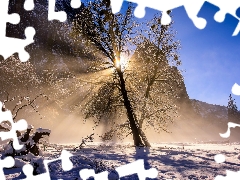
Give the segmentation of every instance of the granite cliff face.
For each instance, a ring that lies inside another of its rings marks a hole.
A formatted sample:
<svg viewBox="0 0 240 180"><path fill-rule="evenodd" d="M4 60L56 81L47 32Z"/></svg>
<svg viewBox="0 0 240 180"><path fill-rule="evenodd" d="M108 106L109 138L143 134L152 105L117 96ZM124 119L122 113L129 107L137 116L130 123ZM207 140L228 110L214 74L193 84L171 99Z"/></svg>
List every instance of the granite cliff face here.
<svg viewBox="0 0 240 180"><path fill-rule="evenodd" d="M167 92L171 91L170 95L171 95L173 100L179 107L184 106L188 104L191 105L190 101L186 88L183 77L180 70L178 68L176 64L171 66L170 63L173 63L167 60L163 53L162 54L160 50L159 57L157 60L155 60L158 49L155 45L147 40L145 40L137 47L135 51L130 60L129 67L130 70L138 71L140 77L141 77L141 73L146 75L146 71L149 71L147 72L151 77L154 72L154 67L157 66L158 68L157 76L158 76L155 80L156 86L155 84L155 88L159 89L163 89ZM154 61L157 61L155 65ZM152 63L151 65L148 63Z"/></svg>

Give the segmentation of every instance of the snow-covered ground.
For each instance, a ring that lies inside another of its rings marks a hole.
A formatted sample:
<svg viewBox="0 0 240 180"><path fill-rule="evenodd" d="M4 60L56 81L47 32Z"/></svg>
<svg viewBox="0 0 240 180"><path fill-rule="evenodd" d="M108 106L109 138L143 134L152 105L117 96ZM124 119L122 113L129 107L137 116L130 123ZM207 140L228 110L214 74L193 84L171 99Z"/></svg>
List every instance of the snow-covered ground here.
<svg viewBox="0 0 240 180"><path fill-rule="evenodd" d="M61 152L61 147L75 155L70 158L73 164L73 168L69 171L63 171L61 165L61 161L55 161L49 165L49 170L51 175L51 179L67 179L80 180L79 171L84 168L94 169L98 172L107 170L110 172L109 179L118 179L118 176L114 168L133 162L139 159L144 159L145 165L145 169L154 168L158 169L158 179L176 179L180 180L191 179L213 179L218 175L226 175L226 170L230 170L235 172L240 171L240 143L211 144L203 143L164 143L152 144L152 148L135 148L129 143L116 144L96 143L88 143L88 146L76 151L72 151L76 145L57 145L58 148L49 147L42 154L44 159L54 159L59 157ZM21 179L25 177L21 168L21 162L18 168L3 169L7 179ZM215 155L222 153L226 156L226 161L223 163L216 163L214 159ZM136 175L130 176L122 179L138 179Z"/></svg>

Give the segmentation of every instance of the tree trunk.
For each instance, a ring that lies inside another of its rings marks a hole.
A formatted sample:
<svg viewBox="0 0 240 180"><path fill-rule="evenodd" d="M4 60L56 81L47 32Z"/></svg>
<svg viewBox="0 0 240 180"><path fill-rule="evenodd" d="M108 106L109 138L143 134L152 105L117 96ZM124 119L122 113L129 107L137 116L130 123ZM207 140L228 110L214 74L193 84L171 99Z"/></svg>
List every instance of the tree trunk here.
<svg viewBox="0 0 240 180"><path fill-rule="evenodd" d="M142 146L144 145L141 139L139 131L139 128L137 127L136 120L134 117L133 110L129 99L128 96L125 84L125 81L123 77L123 74L120 69L117 69L117 72L120 79L120 84L122 96L124 101L124 105L127 111L127 116L130 123L130 127L133 135L134 145L137 146Z"/></svg>
<svg viewBox="0 0 240 180"><path fill-rule="evenodd" d="M141 136L143 141L144 141L145 146L150 147L151 147L151 146L143 130L142 129L143 122L145 118L144 115L145 117L145 113L143 112L142 116L139 121L139 132ZM150 82L149 80L145 94L145 98L147 98L148 99L150 95L151 86L152 86L156 77L157 72L158 68L156 65L154 69L154 74L152 78L150 78ZM143 110L144 108L145 110L146 104L146 102L145 102Z"/></svg>
<svg viewBox="0 0 240 180"><path fill-rule="evenodd" d="M151 145L148 140L143 130L142 129L142 124L143 123L139 124L139 130L140 136L141 136L144 143L146 147L151 147ZM142 122L143 122L143 121L142 120Z"/></svg>
<svg viewBox="0 0 240 180"><path fill-rule="evenodd" d="M145 114L144 110L146 106L146 102L144 102L143 111L143 112L140 118L138 123L139 125L139 132L145 145L148 147L152 147L151 146L143 130L142 129ZM150 91L150 88L149 89Z"/></svg>

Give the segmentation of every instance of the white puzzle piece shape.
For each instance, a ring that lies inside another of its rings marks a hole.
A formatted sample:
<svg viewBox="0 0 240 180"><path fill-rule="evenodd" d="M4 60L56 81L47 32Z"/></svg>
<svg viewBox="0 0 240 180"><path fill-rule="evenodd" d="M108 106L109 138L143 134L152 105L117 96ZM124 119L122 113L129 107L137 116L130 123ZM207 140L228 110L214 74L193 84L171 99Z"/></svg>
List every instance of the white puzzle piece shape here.
<svg viewBox="0 0 240 180"><path fill-rule="evenodd" d="M67 20L67 16L66 12L62 11L56 12L55 9L56 0L48 0L49 4L48 5L48 19L49 21L54 20L60 20L58 21L63 22ZM81 5L81 0L71 0L71 3L70 4L72 8L79 8Z"/></svg>
<svg viewBox="0 0 240 180"><path fill-rule="evenodd" d="M6 132L0 132L0 136L2 140L12 139L13 141L13 145L14 149L18 150L22 148L23 146L24 145L20 145L19 142L16 132L17 131L22 131L27 129L27 125L28 126L26 121L22 119L15 123L13 120L11 111L2 111L2 104L0 101L0 123L4 121L7 121L11 123L11 130Z"/></svg>
<svg viewBox="0 0 240 180"><path fill-rule="evenodd" d="M135 174L135 172L138 176L139 180L145 180L147 178L157 178L158 174L158 171L154 168L153 168L146 170L144 167L144 160L142 159L140 159L136 161L120 167L116 168L117 173L118 171L119 178Z"/></svg>
<svg viewBox="0 0 240 180"><path fill-rule="evenodd" d="M72 169L73 167L73 165L70 159L69 158L73 156L72 154L65 150L64 149L61 153L60 157L55 159L49 160L44 160L44 166L46 170L46 172L38 175L33 175L33 169L32 165L28 164L24 165L23 167L23 171L26 176L25 180L50 180L50 173L48 168L48 164L55 161L60 160L62 161L62 168L64 171L68 171Z"/></svg>
<svg viewBox="0 0 240 180"><path fill-rule="evenodd" d="M3 168L9 168L13 167L15 163L13 157L9 156L7 157L2 160L0 160L0 178L1 180L5 180L5 176L3 170Z"/></svg>
<svg viewBox="0 0 240 180"><path fill-rule="evenodd" d="M162 22L160 22L164 25L168 24L171 22L171 18L167 13L167 11L182 6L184 6L188 16L192 21L197 28L202 29L206 27L207 21L203 18L197 16L204 3L207 2L219 7L220 9L215 15L214 17L215 21L219 22L223 22L225 18L226 14L230 14L236 18L236 19L240 20L240 16L239 18L236 14L236 10L240 7L240 0L220 1L222 0L196 0L192 1L188 0L149 0L148 1L144 0L125 0L129 2L135 3L138 5L137 6L134 13L136 17L141 18L145 16L145 8L151 8L162 12ZM111 5L113 13L116 13L120 11L123 1L124 0L111 0ZM235 36L239 33L240 29L240 23L238 23L238 24L234 32L233 31L233 36Z"/></svg>
<svg viewBox="0 0 240 180"><path fill-rule="evenodd" d="M8 22L12 24L17 24L20 22L20 18L18 14L14 13L9 15L8 12L9 0L1 0L0 3L0 29L0 55L2 55L4 59L5 59L11 56L12 54L17 53L19 54L19 57L22 62L24 62L28 60L30 56L29 55L25 50L25 47L30 44L34 42L33 38L35 34L35 29L31 27L26 27L25 32L26 39L21 39L6 37L6 23Z"/></svg>

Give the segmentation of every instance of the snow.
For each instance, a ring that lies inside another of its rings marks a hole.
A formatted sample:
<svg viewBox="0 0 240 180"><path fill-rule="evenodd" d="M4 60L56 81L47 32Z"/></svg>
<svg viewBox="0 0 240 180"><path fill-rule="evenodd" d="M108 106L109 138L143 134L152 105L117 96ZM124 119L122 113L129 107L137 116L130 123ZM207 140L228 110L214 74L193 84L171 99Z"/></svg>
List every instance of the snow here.
<svg viewBox="0 0 240 180"><path fill-rule="evenodd" d="M183 179L213 179L218 175L226 176L226 170L228 170L228 174L239 174L240 168L240 157L239 153L240 149L240 143L227 143L219 144L197 143L177 143L179 142L171 143L153 143L151 148L135 148L129 143L102 143L94 142L92 143L87 143L87 146L77 151L72 151L77 144L68 145L58 144L57 147L62 147L73 154L74 156L70 158L73 164L73 168L69 171L63 171L62 169L60 160L50 163L49 168L52 179L80 179L79 172L83 168L94 169L96 173L98 173L106 170L110 172L109 179L119 179L115 168L135 161L139 159L144 159L145 165L145 169L154 168L158 169L158 179L175 179L179 180ZM53 145L43 152L43 157L34 158L34 155L27 155L28 159L35 159L35 162L42 162L43 159L57 159L60 155L61 151L55 149ZM22 172L20 167L16 167L18 168L4 169L7 179L17 179L25 177ZM219 153L223 157L224 154L226 161L222 163L214 161ZM136 175L130 176L122 179L138 179ZM44 172L41 168L40 173Z"/></svg>

